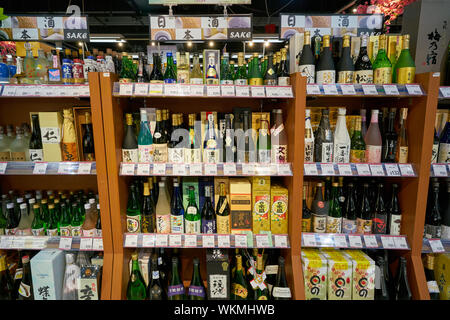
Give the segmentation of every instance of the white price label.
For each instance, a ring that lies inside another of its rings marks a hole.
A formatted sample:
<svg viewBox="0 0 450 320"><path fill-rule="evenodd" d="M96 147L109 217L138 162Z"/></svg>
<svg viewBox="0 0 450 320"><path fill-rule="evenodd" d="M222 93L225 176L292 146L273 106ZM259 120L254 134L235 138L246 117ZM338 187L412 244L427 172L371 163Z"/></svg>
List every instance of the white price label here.
<svg viewBox="0 0 450 320"><path fill-rule="evenodd" d="M153 163L153 175L165 175L166 173L166 164L164 163Z"/></svg>
<svg viewBox="0 0 450 320"><path fill-rule="evenodd" d="M401 174L397 164L395 164L389 163L391 164L385 163L387 164L384 164L386 170L387 176L401 176Z"/></svg>
<svg viewBox="0 0 450 320"><path fill-rule="evenodd" d="M13 239L13 243L12 247L14 248L21 249L25 248L25 243L26 237L15 236Z"/></svg>
<svg viewBox="0 0 450 320"><path fill-rule="evenodd" d="M71 250L72 244L72 237L61 237L60 240L59 245L59 249L64 250Z"/></svg>
<svg viewBox="0 0 450 320"><path fill-rule="evenodd" d="M279 164L278 163L277 168L278 175L283 176L288 176L292 175L292 172L290 164Z"/></svg>
<svg viewBox="0 0 450 320"><path fill-rule="evenodd" d="M323 234L319 233L317 234L319 239L318 242L318 246L327 247L333 247L335 246L333 237L332 236L328 234Z"/></svg>
<svg viewBox="0 0 450 320"><path fill-rule="evenodd" d="M93 250L92 249L92 238L86 238L82 237L81 239L80 237L80 250L85 251Z"/></svg>
<svg viewBox="0 0 450 320"><path fill-rule="evenodd" d="M310 176L317 176L318 174L318 172L317 167L315 163L305 163L304 166L305 175Z"/></svg>
<svg viewBox="0 0 450 320"><path fill-rule="evenodd" d="M76 96L74 97L79 96L78 87L79 86L69 86L67 87L68 89L68 96ZM37 94L39 95L39 91Z"/></svg>
<svg viewBox="0 0 450 320"><path fill-rule="evenodd" d="M265 93L264 86L251 86L251 96L254 97L265 97Z"/></svg>
<svg viewBox="0 0 450 320"><path fill-rule="evenodd" d="M224 96L235 96L235 89L234 85L221 85L221 95Z"/></svg>
<svg viewBox="0 0 450 320"><path fill-rule="evenodd" d="M149 84L147 83L135 83L134 86L134 95L140 96L144 96L148 95L149 88Z"/></svg>
<svg viewBox="0 0 450 320"><path fill-rule="evenodd" d="M347 248L348 246L346 238L347 237L343 234L335 234L334 236L333 234L335 246L341 248Z"/></svg>
<svg viewBox="0 0 450 320"><path fill-rule="evenodd" d="M422 95L422 91L419 85L415 84L406 84L405 86L407 90L410 95Z"/></svg>
<svg viewBox="0 0 450 320"><path fill-rule="evenodd" d="M433 164L432 166L434 174L437 177L446 177L447 175L447 169L445 165L437 164Z"/></svg>
<svg viewBox="0 0 450 320"><path fill-rule="evenodd" d="M46 247L46 242L47 244L48 237L33 237L33 240L31 246L34 249L42 249Z"/></svg>
<svg viewBox="0 0 450 320"><path fill-rule="evenodd" d="M217 97L221 95L220 88L220 86L218 85L207 85L207 96L210 97Z"/></svg>
<svg viewBox="0 0 450 320"><path fill-rule="evenodd" d="M202 238L202 247L205 248L214 248L215 246L215 239L214 235L203 235Z"/></svg>
<svg viewBox="0 0 450 320"><path fill-rule="evenodd" d="M359 235L350 235L350 234L348 235L349 243L350 247L355 248L361 248L363 247L362 242L361 236Z"/></svg>
<svg viewBox="0 0 450 320"><path fill-rule="evenodd" d="M264 176L268 176L272 175L277 172L277 168L272 166L271 164L262 164L258 165L254 164L254 166L256 170L257 175Z"/></svg>
<svg viewBox="0 0 450 320"><path fill-rule="evenodd" d="M278 89L280 91L280 95L281 97L292 98L293 96L292 87L290 86L279 86Z"/></svg>
<svg viewBox="0 0 450 320"><path fill-rule="evenodd" d="M277 248L287 248L288 246L288 239L287 235L274 235L274 246Z"/></svg>
<svg viewBox="0 0 450 320"><path fill-rule="evenodd" d="M67 86L63 85L56 87L56 95L59 96L65 97L69 95L69 88ZM131 96L132 90L132 84L129 85L131 85L131 89L130 94Z"/></svg>
<svg viewBox="0 0 450 320"><path fill-rule="evenodd" d="M191 86L188 84L179 84L180 92L181 95L184 96L190 96L191 94Z"/></svg>
<svg viewBox="0 0 450 320"><path fill-rule="evenodd" d="M167 247L168 245L168 235L166 234L156 234L156 247Z"/></svg>
<svg viewBox="0 0 450 320"><path fill-rule="evenodd" d="M92 245L92 249L95 251L103 251L103 239L101 238L93 238Z"/></svg>
<svg viewBox="0 0 450 320"><path fill-rule="evenodd" d="M315 247L318 245L316 239L315 234L305 233L302 234L303 242L305 247Z"/></svg>
<svg viewBox="0 0 450 320"><path fill-rule="evenodd" d="M378 245L377 240L375 235L363 235L365 244L367 248L378 248Z"/></svg>
<svg viewBox="0 0 450 320"><path fill-rule="evenodd" d="M90 96L90 94L89 85L81 85L80 88L80 94L78 95L83 96Z"/></svg>
<svg viewBox="0 0 450 320"><path fill-rule="evenodd" d="M244 234L237 234L233 237L235 238L235 247L240 248L246 248L247 246L247 236Z"/></svg>
<svg viewBox="0 0 450 320"><path fill-rule="evenodd" d="M347 176L351 176L352 174L351 166L348 164L338 164L338 170L340 175Z"/></svg>
<svg viewBox="0 0 450 320"><path fill-rule="evenodd" d="M12 247L13 241L13 237L7 236L2 236L1 239L1 248L6 249L8 249Z"/></svg>
<svg viewBox="0 0 450 320"><path fill-rule="evenodd" d="M204 166L205 171L205 175L212 176L217 176L217 164L213 163L205 163Z"/></svg>
<svg viewBox="0 0 450 320"><path fill-rule="evenodd" d="M450 86L445 86L447 87L440 87L440 89L441 93L444 98L449 98L450 96Z"/></svg>
<svg viewBox="0 0 450 320"><path fill-rule="evenodd" d="M48 164L47 162L35 162L33 170L33 174L46 174L46 172Z"/></svg>
<svg viewBox="0 0 450 320"><path fill-rule="evenodd" d="M218 243L218 247L221 248L230 248L231 244L230 237L230 235L217 235Z"/></svg>
<svg viewBox="0 0 450 320"><path fill-rule="evenodd" d="M255 168L254 164L244 163L242 163L242 174L245 175L254 175L255 173Z"/></svg>
<svg viewBox="0 0 450 320"><path fill-rule="evenodd" d="M60 162L58 168L58 174L70 174L71 172L72 163L70 162Z"/></svg>
<svg viewBox="0 0 450 320"><path fill-rule="evenodd" d="M368 164L358 163L359 164L355 164L357 172L359 176L370 176L371 174Z"/></svg>
<svg viewBox="0 0 450 320"><path fill-rule="evenodd" d="M266 95L267 97L276 98L281 96L280 92L279 91L277 86L267 86L265 87ZM309 91L308 94L310 94ZM320 95L320 90L319 93Z"/></svg>
<svg viewBox="0 0 450 320"><path fill-rule="evenodd" d="M399 164L399 166L401 173L402 176L414 176L414 172L413 168L411 164Z"/></svg>
<svg viewBox="0 0 450 320"><path fill-rule="evenodd" d="M134 175L135 169L135 164L133 163L122 163L121 172L122 175Z"/></svg>
<svg viewBox="0 0 450 320"><path fill-rule="evenodd" d="M0 162L0 174L5 174L7 166L8 163L6 162Z"/></svg>
<svg viewBox="0 0 450 320"><path fill-rule="evenodd" d="M319 85L315 84L307 84L307 94L310 95L320 95L321 93Z"/></svg>
<svg viewBox="0 0 450 320"><path fill-rule="evenodd" d="M334 176L335 174L334 165L330 163L331 164L325 163L321 163L320 165L321 167L322 175L330 176Z"/></svg>
<svg viewBox="0 0 450 320"><path fill-rule="evenodd" d="M131 83L120 83L119 86L119 95L131 96L133 93L133 84Z"/></svg>
<svg viewBox="0 0 450 320"><path fill-rule="evenodd" d="M180 176L185 176L186 174L186 165L184 164L173 164L173 175Z"/></svg>
<svg viewBox="0 0 450 320"><path fill-rule="evenodd" d="M440 239L428 239L429 244L431 248L432 252L436 253L441 252L445 252L445 250Z"/></svg>
<svg viewBox="0 0 450 320"><path fill-rule="evenodd" d="M385 236L384 235L380 236L382 244L384 249L394 249L396 248L395 243L393 237L389 236Z"/></svg>
<svg viewBox="0 0 450 320"><path fill-rule="evenodd" d="M193 248L197 247L197 235L193 234L185 234L184 237L184 247L189 248L189 247Z"/></svg>
<svg viewBox="0 0 450 320"><path fill-rule="evenodd" d="M24 85L26 86L21 86L17 88L16 92L16 96L29 96L33 95L33 86Z"/></svg>
<svg viewBox="0 0 450 320"><path fill-rule="evenodd" d="M383 84L383 87L386 95L399 95L399 92L396 85L394 84Z"/></svg>
<svg viewBox="0 0 450 320"><path fill-rule="evenodd" d="M181 247L182 241L182 235L180 234L169 234L169 246L172 247Z"/></svg>
<svg viewBox="0 0 450 320"><path fill-rule="evenodd" d="M371 164L370 167L372 174L372 176L382 176L386 175L384 173L383 166L378 164Z"/></svg>
<svg viewBox="0 0 450 320"><path fill-rule="evenodd" d="M140 176L146 176L150 175L150 164L148 163L138 163L137 166L137 175Z"/></svg>
<svg viewBox="0 0 450 320"><path fill-rule="evenodd" d="M364 93L364 95L378 95L377 89L375 85L371 84L362 84L362 88Z"/></svg>
<svg viewBox="0 0 450 320"><path fill-rule="evenodd" d="M343 95L356 95L356 93L355 88L353 84L340 84L341 92L342 90Z"/></svg>
<svg viewBox="0 0 450 320"><path fill-rule="evenodd" d="M15 86L5 85L3 91L2 96L15 96L16 94L17 86Z"/></svg>
<svg viewBox="0 0 450 320"><path fill-rule="evenodd" d="M155 245L155 234L146 234L142 235L142 247L154 247Z"/></svg>
<svg viewBox="0 0 450 320"><path fill-rule="evenodd" d="M149 86L149 94L152 95L162 95L163 93L163 84L161 83L151 83Z"/></svg>
<svg viewBox="0 0 450 320"><path fill-rule="evenodd" d="M138 235L136 234L126 234L125 240L125 244L124 247L137 247L138 237Z"/></svg>
<svg viewBox="0 0 450 320"><path fill-rule="evenodd" d="M404 250L408 249L408 244L407 246L406 238L402 236L396 236L398 237L394 237L394 243L396 248L399 249L404 249Z"/></svg>
<svg viewBox="0 0 450 320"><path fill-rule="evenodd" d="M323 84L323 87L325 95L338 95L338 93L337 89L336 84Z"/></svg>
<svg viewBox="0 0 450 320"><path fill-rule="evenodd" d="M255 236L256 240L256 246L259 248L267 248L271 247L270 242L269 235L265 234L258 234Z"/></svg>
<svg viewBox="0 0 450 320"><path fill-rule="evenodd" d="M192 97L193 96L203 96L204 94L204 85L202 84L197 85L193 84L191 84L191 89L190 89Z"/></svg>
<svg viewBox="0 0 450 320"><path fill-rule="evenodd" d="M43 86L43 88L42 95L47 96L49 97L57 95L56 94L56 86Z"/></svg>
<svg viewBox="0 0 450 320"><path fill-rule="evenodd" d="M196 176L203 175L203 168L202 163L191 163L190 166L190 175L192 176Z"/></svg>
<svg viewBox="0 0 450 320"><path fill-rule="evenodd" d="M249 90L249 86L235 86L236 94L237 97L249 97L250 95Z"/></svg>
<svg viewBox="0 0 450 320"><path fill-rule="evenodd" d="M235 176L236 174L236 164L234 163L223 163L224 173L225 176Z"/></svg>
<svg viewBox="0 0 450 320"><path fill-rule="evenodd" d="M79 165L77 173L80 174L91 174L92 162L79 162Z"/></svg>
<svg viewBox="0 0 450 320"><path fill-rule="evenodd" d="M179 95L179 89L178 84L173 84L165 83L164 86L164 94L168 96L175 96Z"/></svg>

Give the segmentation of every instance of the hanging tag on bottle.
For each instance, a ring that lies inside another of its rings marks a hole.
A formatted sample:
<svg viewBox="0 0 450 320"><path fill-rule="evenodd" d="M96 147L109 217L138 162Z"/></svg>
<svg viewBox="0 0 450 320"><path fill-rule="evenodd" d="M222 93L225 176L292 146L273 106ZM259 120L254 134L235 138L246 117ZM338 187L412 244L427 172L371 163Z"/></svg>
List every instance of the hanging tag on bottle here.
<svg viewBox="0 0 450 320"><path fill-rule="evenodd" d="M138 237L138 235L136 234L126 234L125 237L125 242L124 247L128 247L135 248L137 247Z"/></svg>
<svg viewBox="0 0 450 320"><path fill-rule="evenodd" d="M385 163L384 165L386 170L387 176L401 176L400 170L398 168L397 164L389 163L391 164Z"/></svg>
<svg viewBox="0 0 450 320"><path fill-rule="evenodd" d="M33 170L33 174L46 174L46 172L48 164L47 162L35 162Z"/></svg>
<svg viewBox="0 0 450 320"><path fill-rule="evenodd" d="M399 164L399 168L402 176L414 176L415 174L413 168L411 164Z"/></svg>
<svg viewBox="0 0 450 320"><path fill-rule="evenodd" d="M384 167L380 164L370 164L370 168L372 173L372 176L385 176L383 168Z"/></svg>
<svg viewBox="0 0 450 320"><path fill-rule="evenodd" d="M149 88L149 84L147 83L135 83L134 86L134 95L139 96L147 96L148 94Z"/></svg>
<svg viewBox="0 0 450 320"><path fill-rule="evenodd" d="M445 252L445 250L440 239L428 239L429 244L431 248L432 252L437 253L441 252Z"/></svg>
<svg viewBox="0 0 450 320"><path fill-rule="evenodd" d="M371 174L368 164L362 163L356 163L355 166L357 170L358 176L370 176Z"/></svg>
<svg viewBox="0 0 450 320"><path fill-rule="evenodd" d="M348 235L349 243L351 248L361 248L363 247L362 242L361 236L359 235L350 235L350 234Z"/></svg>
<svg viewBox="0 0 450 320"><path fill-rule="evenodd" d="M340 175L345 176L349 176L353 175L352 173L351 166L348 164L338 164L338 170Z"/></svg>
<svg viewBox="0 0 450 320"><path fill-rule="evenodd" d="M421 89L420 86L421 85L413 84L406 84L405 86L407 90L410 95L421 95L423 94Z"/></svg>
<svg viewBox="0 0 450 320"><path fill-rule="evenodd" d="M340 248L347 248L348 246L346 238L347 237L343 234L335 234L333 235L335 247Z"/></svg>
<svg viewBox="0 0 450 320"><path fill-rule="evenodd" d="M81 174L91 174L91 172L92 162L79 162L78 172L76 173Z"/></svg>
<svg viewBox="0 0 450 320"><path fill-rule="evenodd" d="M342 90L343 95L356 95L356 93L355 88L353 84L340 84L341 92Z"/></svg>
<svg viewBox="0 0 450 320"><path fill-rule="evenodd" d="M316 240L315 234L311 233L302 233L303 246L306 247L314 247L318 246L318 244Z"/></svg>
<svg viewBox="0 0 450 320"><path fill-rule="evenodd" d="M64 250L71 250L72 244L72 237L61 237L60 240L59 245L59 249Z"/></svg>
<svg viewBox="0 0 450 320"><path fill-rule="evenodd" d="M395 243L393 237L384 235L382 235L380 236L382 244L384 249L394 249L396 248Z"/></svg>
<svg viewBox="0 0 450 320"><path fill-rule="evenodd" d="M386 95L399 95L399 92L396 85L394 84L383 84L383 87Z"/></svg>
<svg viewBox="0 0 450 320"><path fill-rule="evenodd" d="M221 248L230 248L231 244L230 237L230 235L217 235L218 243L218 247Z"/></svg>
<svg viewBox="0 0 450 320"><path fill-rule="evenodd" d="M439 177L446 177L447 175L447 169L445 165L439 164L433 164L432 166L434 174L434 176Z"/></svg>
<svg viewBox="0 0 450 320"><path fill-rule="evenodd" d="M378 95L377 89L375 85L371 84L362 84L362 88L364 93L364 95Z"/></svg>
<svg viewBox="0 0 450 320"><path fill-rule="evenodd" d="M7 166L8 163L6 162L0 162L0 174L5 174Z"/></svg>
<svg viewBox="0 0 450 320"><path fill-rule="evenodd" d="M234 163L223 163L224 176L235 176L236 174L236 164Z"/></svg>
<svg viewBox="0 0 450 320"><path fill-rule="evenodd" d="M142 237L142 247L154 247L155 245L155 234L143 234Z"/></svg>
<svg viewBox="0 0 450 320"><path fill-rule="evenodd" d="M215 246L215 239L214 235L202 235L202 247L205 248L214 248Z"/></svg>
<svg viewBox="0 0 450 320"><path fill-rule="evenodd" d="M307 94L310 95L320 95L321 93L319 85L315 84L307 84Z"/></svg>
<svg viewBox="0 0 450 320"><path fill-rule="evenodd" d="M378 245L377 240L375 235L363 235L364 239L365 245L367 248L378 248Z"/></svg>
<svg viewBox="0 0 450 320"><path fill-rule="evenodd" d="M169 247L181 247L181 234L169 234Z"/></svg>
<svg viewBox="0 0 450 320"><path fill-rule="evenodd" d="M193 234L185 234L184 237L184 247L187 248L196 248L197 246L197 235Z"/></svg>
<svg viewBox="0 0 450 320"><path fill-rule="evenodd" d="M316 163L305 163L304 166L305 176L316 176L318 175L318 171L317 168Z"/></svg>
<svg viewBox="0 0 450 320"><path fill-rule="evenodd" d="M83 251L88 251L92 250L92 238L87 238L84 237L80 238L80 250Z"/></svg>
<svg viewBox="0 0 450 320"><path fill-rule="evenodd" d="M277 248L288 248L288 236L286 235L273 235L274 239L274 246Z"/></svg>

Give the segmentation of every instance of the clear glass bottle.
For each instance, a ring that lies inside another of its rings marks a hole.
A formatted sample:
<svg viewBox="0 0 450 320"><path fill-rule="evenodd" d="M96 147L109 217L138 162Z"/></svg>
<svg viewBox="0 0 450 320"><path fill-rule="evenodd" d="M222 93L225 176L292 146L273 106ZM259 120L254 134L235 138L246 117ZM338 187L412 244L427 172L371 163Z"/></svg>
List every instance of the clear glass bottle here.
<svg viewBox="0 0 450 320"><path fill-rule="evenodd" d="M10 146L11 156L11 160L14 161L29 161L29 151L28 144L23 134L23 129L19 128L21 127L16 127L16 137Z"/></svg>
<svg viewBox="0 0 450 320"><path fill-rule="evenodd" d="M347 129L345 116L346 112L346 108L338 108L338 116L335 130L334 135L334 141L333 162L338 163L350 163L350 150L351 142L349 134Z"/></svg>

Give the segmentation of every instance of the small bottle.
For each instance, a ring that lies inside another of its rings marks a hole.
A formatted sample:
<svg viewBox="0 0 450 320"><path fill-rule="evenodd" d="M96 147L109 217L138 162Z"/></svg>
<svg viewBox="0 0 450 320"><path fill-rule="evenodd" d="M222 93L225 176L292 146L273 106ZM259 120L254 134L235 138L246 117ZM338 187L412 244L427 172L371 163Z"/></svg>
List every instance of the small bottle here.
<svg viewBox="0 0 450 320"><path fill-rule="evenodd" d="M97 210L98 216L96 224L96 237L102 237L102 232L101 219L100 208L100 204L97 204Z"/></svg>
<svg viewBox="0 0 450 320"><path fill-rule="evenodd" d="M146 293L146 289L145 282L140 271L138 259L138 254L133 252L132 257L132 264L130 277L127 288L127 300L145 300L147 296Z"/></svg>
<svg viewBox="0 0 450 320"><path fill-rule="evenodd" d="M30 217L28 208L26 203L21 203L19 207L20 207L20 219L18 227L19 233L24 236L27 235L32 235L31 231L31 227L33 219L33 217Z"/></svg>
<svg viewBox="0 0 450 320"><path fill-rule="evenodd" d="M370 163L380 163L381 161L382 141L380 131L378 125L378 110L374 109L376 110L372 110L371 121L369 128L365 136L366 150L366 161Z"/></svg>
<svg viewBox="0 0 450 320"><path fill-rule="evenodd" d="M61 206L61 210L60 231L60 235L63 236L71 236L71 221L70 208L68 204L62 202ZM37 205L37 208L39 208L39 205ZM35 220L36 218L36 212L35 214Z"/></svg>
<svg viewBox="0 0 450 320"><path fill-rule="evenodd" d="M58 236L59 232L58 224L58 220L55 213L55 209L54 204L50 204L49 207L49 223L46 232L48 237L49 236Z"/></svg>
<svg viewBox="0 0 450 320"><path fill-rule="evenodd" d="M84 206L85 212L86 212L84 221L81 228L82 230L82 236L85 237L94 237L96 234L96 225L98 218L97 213L96 213L94 208L88 203L87 202Z"/></svg>
<svg viewBox="0 0 450 320"><path fill-rule="evenodd" d="M177 257L173 257L172 260L172 267L171 278L169 282L168 291L168 299L171 300L184 300L185 298L185 289L183 283L180 278L178 267L179 263Z"/></svg>
<svg viewBox="0 0 450 320"><path fill-rule="evenodd" d="M18 300L34 300L32 278L30 264L30 260L28 255L22 257L23 269L23 274L19 289L18 290Z"/></svg>
<svg viewBox="0 0 450 320"><path fill-rule="evenodd" d="M7 206L7 220L5 230L5 235L14 235L16 234L19 223L19 221L14 209L14 203L8 203Z"/></svg>
<svg viewBox="0 0 450 320"><path fill-rule="evenodd" d="M44 223L41 219L41 215L40 208L39 204L34 204L33 206L34 214L34 218L31 227L32 235L35 236L44 236L45 234Z"/></svg>
<svg viewBox="0 0 450 320"><path fill-rule="evenodd" d="M71 236L74 237L78 237L82 236L82 231L83 219L82 215L81 210L77 203L73 203L72 205L72 209L71 230Z"/></svg>

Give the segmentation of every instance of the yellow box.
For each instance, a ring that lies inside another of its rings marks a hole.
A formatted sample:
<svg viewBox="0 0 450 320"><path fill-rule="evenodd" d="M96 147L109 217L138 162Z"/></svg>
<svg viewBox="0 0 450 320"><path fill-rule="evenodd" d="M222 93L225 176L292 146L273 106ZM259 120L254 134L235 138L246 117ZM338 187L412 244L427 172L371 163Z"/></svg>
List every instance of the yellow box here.
<svg viewBox="0 0 450 320"><path fill-rule="evenodd" d="M236 178L234 179L230 179L230 200L231 222L231 227L232 231L238 230L241 231L252 231L252 205L251 185L248 179L240 178Z"/></svg>
<svg viewBox="0 0 450 320"><path fill-rule="evenodd" d="M375 276L375 262L368 256L359 250L342 250L353 262L352 281L353 279L352 290L352 300L374 300Z"/></svg>
<svg viewBox="0 0 450 320"><path fill-rule="evenodd" d="M302 265L304 280L305 294L306 300L327 300L327 259L316 249L302 249L301 254Z"/></svg>
<svg viewBox="0 0 450 320"><path fill-rule="evenodd" d="M440 254L435 257L435 267L434 265L435 278L439 288L440 292L440 300L450 300L450 253L446 253L444 254Z"/></svg>
<svg viewBox="0 0 450 320"><path fill-rule="evenodd" d="M288 190L283 187L275 185L276 186L271 186L271 232L275 234L288 234Z"/></svg>
<svg viewBox="0 0 450 320"><path fill-rule="evenodd" d="M332 249L320 249L321 253L327 258L328 271L327 276L328 280L327 293L328 300L351 300L352 296L352 260L343 254L342 254L340 250Z"/></svg>
<svg viewBox="0 0 450 320"><path fill-rule="evenodd" d="M39 112L39 122L41 130L41 134L43 147L43 151L44 161L53 162L57 162L62 161L61 147L62 135L62 117L60 112Z"/></svg>
<svg viewBox="0 0 450 320"><path fill-rule="evenodd" d="M253 227L253 233L257 234L263 231L271 231L270 217L271 190L270 184L271 182L270 177L256 177L252 177L252 189Z"/></svg>

